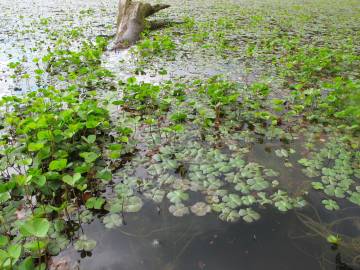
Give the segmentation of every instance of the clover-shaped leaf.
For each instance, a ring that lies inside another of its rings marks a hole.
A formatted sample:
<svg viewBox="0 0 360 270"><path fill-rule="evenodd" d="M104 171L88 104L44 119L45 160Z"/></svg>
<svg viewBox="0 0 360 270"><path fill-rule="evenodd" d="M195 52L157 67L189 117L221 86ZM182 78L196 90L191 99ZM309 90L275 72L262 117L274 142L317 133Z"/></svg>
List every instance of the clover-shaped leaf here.
<svg viewBox="0 0 360 270"><path fill-rule="evenodd" d="M86 202L86 204L85 204L88 209L97 209L97 210L101 209L103 204L104 204L105 200L105 199L101 197L97 198L96 197L93 197L89 198Z"/></svg>
<svg viewBox="0 0 360 270"><path fill-rule="evenodd" d="M84 223L90 223L93 219L94 218L92 213L88 210L85 210L81 212L79 216L80 221Z"/></svg>
<svg viewBox="0 0 360 270"><path fill-rule="evenodd" d="M111 171L108 169L104 169L96 173L96 177L105 181L111 181L113 176L112 175Z"/></svg>
<svg viewBox="0 0 360 270"><path fill-rule="evenodd" d="M268 198L267 197L265 192L258 192L257 195L259 197L258 202L262 205L268 204L272 204L272 200L271 200Z"/></svg>
<svg viewBox="0 0 360 270"><path fill-rule="evenodd" d="M221 214L220 212L219 218L224 221L230 222L234 222L238 220L240 217L239 212L230 208L225 207L224 209L223 207Z"/></svg>
<svg viewBox="0 0 360 270"><path fill-rule="evenodd" d="M104 223L106 228L111 229L117 227L119 227L123 225L123 221L120 215L116 214L109 214L104 217L103 222Z"/></svg>
<svg viewBox="0 0 360 270"><path fill-rule="evenodd" d="M70 242L68 238L62 235L55 238L56 239L51 239L48 244L47 246L47 250L48 250L50 254L54 256L59 254L61 251L61 250L65 249Z"/></svg>
<svg viewBox="0 0 360 270"><path fill-rule="evenodd" d="M47 236L48 231L50 227L50 225L49 221L45 218L33 218L28 220L20 227L20 231L22 235L27 236L33 236L41 238Z"/></svg>
<svg viewBox="0 0 360 270"><path fill-rule="evenodd" d="M285 149L277 149L276 151L275 149L275 153L277 157L284 158L288 158L289 154L287 150Z"/></svg>
<svg viewBox="0 0 360 270"><path fill-rule="evenodd" d="M247 184L250 185L250 189L256 191L260 191L265 189L269 187L270 185L269 183L262 178L260 177L256 177L247 180Z"/></svg>
<svg viewBox="0 0 360 270"><path fill-rule="evenodd" d="M96 246L96 241L88 238L87 237L86 235L81 235L78 240L74 243L74 248L78 251L82 251L82 250L86 251L90 251L94 249Z"/></svg>
<svg viewBox="0 0 360 270"><path fill-rule="evenodd" d="M143 204L142 200L138 197L137 196L133 196L126 199L125 198L123 209L126 212L137 212L142 208Z"/></svg>
<svg viewBox="0 0 360 270"><path fill-rule="evenodd" d="M326 207L325 208L331 211L335 210L339 210L340 208L336 201L329 199L327 200L322 200L322 204Z"/></svg>
<svg viewBox="0 0 360 270"><path fill-rule="evenodd" d="M259 214L250 208L245 208L247 209L241 209L239 210L239 214L243 219L245 221L249 223L250 223L259 219L260 219L260 214Z"/></svg>
<svg viewBox="0 0 360 270"><path fill-rule="evenodd" d="M323 183L319 182L313 182L311 183L313 188L316 190L323 190L324 188L324 187Z"/></svg>
<svg viewBox="0 0 360 270"><path fill-rule="evenodd" d="M176 191L172 191L167 194L167 198L173 203L175 204L180 203L189 199L189 195L186 193L180 190L174 190Z"/></svg>
<svg viewBox="0 0 360 270"><path fill-rule="evenodd" d="M240 196L236 194L230 194L228 195L227 195L222 198L223 202L225 202L227 206L228 207L233 209L238 207L242 205L242 200Z"/></svg>
<svg viewBox="0 0 360 270"><path fill-rule="evenodd" d="M187 214L189 214L189 209L185 205L181 203L176 203L178 204L172 205L169 208L170 213L177 217L181 217Z"/></svg>
<svg viewBox="0 0 360 270"><path fill-rule="evenodd" d="M287 199L283 199L285 200L282 200L275 202L275 207L277 207L279 211L285 212L293 208L291 202Z"/></svg>
<svg viewBox="0 0 360 270"><path fill-rule="evenodd" d="M211 207L205 203L203 202L197 202L190 208L192 212L198 216L204 216L211 211Z"/></svg>
<svg viewBox="0 0 360 270"><path fill-rule="evenodd" d="M149 191L144 193L144 196L152 200L156 203L160 203L162 202L165 195L165 191L160 189L155 188Z"/></svg>
<svg viewBox="0 0 360 270"><path fill-rule="evenodd" d="M235 190L239 191L244 194L249 194L250 192L250 186L245 183L241 181L242 182L237 183L234 188Z"/></svg>
<svg viewBox="0 0 360 270"><path fill-rule="evenodd" d="M279 176L279 173L271 169L264 169L264 174L269 177L274 177Z"/></svg>
<svg viewBox="0 0 360 270"><path fill-rule="evenodd" d="M63 182L64 182L69 185L73 187L75 186L77 182L81 179L81 174L79 173L75 173L73 176L69 175L64 175L62 178Z"/></svg>
<svg viewBox="0 0 360 270"><path fill-rule="evenodd" d="M350 197L347 199L351 202L360 206L360 192L352 192Z"/></svg>
<svg viewBox="0 0 360 270"><path fill-rule="evenodd" d="M244 196L240 199L242 199L242 202L243 204L248 206L254 204L256 202L256 198L255 197L251 195L246 195L248 196Z"/></svg>

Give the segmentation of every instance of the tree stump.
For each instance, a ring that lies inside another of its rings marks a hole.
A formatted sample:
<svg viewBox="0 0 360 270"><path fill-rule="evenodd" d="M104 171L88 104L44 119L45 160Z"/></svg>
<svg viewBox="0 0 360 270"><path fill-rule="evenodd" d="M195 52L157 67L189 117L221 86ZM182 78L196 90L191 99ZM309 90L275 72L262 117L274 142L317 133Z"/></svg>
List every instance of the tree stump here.
<svg viewBox="0 0 360 270"><path fill-rule="evenodd" d="M163 9L170 7L170 5L160 4L153 5L146 3L136 1L128 0L119 0L118 14L117 21L117 30L116 34L115 43L113 49L122 49L127 48L133 45L140 39L140 35L145 28L146 24L146 18L150 16Z"/></svg>

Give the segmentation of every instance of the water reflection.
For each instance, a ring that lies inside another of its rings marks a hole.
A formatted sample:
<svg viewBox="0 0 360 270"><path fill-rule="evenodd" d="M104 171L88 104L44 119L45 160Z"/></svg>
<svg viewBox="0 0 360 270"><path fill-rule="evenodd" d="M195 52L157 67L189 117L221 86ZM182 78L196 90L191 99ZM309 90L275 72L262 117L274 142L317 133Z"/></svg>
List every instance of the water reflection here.
<svg viewBox="0 0 360 270"><path fill-rule="evenodd" d="M98 244L91 257L80 258L80 254L71 249L61 253L59 257L70 257L73 261L78 260L79 269L122 270L183 270L202 269L217 270L221 269L232 270L244 269L248 270L269 269L279 270L298 269L351 269L342 267L348 267L340 260L341 256L336 250L332 250L326 241L312 235L299 220L293 211L283 214L271 209L260 211L262 218L257 222L248 225L243 222L233 223L226 223L219 220L213 214L203 217L189 216L178 218L169 214L165 204L162 204L160 214L154 204L148 203L139 214L126 215L127 224L118 229L106 230L99 220L84 228L85 234L96 240ZM360 214L358 210L353 209L354 213Z"/></svg>

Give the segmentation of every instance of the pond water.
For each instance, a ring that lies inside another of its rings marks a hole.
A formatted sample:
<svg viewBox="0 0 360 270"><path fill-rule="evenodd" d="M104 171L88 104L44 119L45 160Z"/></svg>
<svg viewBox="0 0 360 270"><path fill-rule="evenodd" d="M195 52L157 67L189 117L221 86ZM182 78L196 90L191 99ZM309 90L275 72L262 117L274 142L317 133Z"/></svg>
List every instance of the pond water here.
<svg viewBox="0 0 360 270"><path fill-rule="evenodd" d="M139 214L126 216L126 224L119 229L104 230L103 224L97 221L84 227L85 234L96 240L98 244L90 257L85 257L71 249L62 253L59 257L68 259L73 265L82 269L97 270L163 270L206 269L214 270L223 269L233 270L238 269L270 269L279 270L296 269L300 270L305 269L353 269L341 263L339 252L335 250L321 238L311 235L311 231L306 229L293 211L283 215L275 210L260 211L262 218L257 222L252 224L236 223L228 223L218 220L214 214L203 217L188 216L181 218L174 217L165 209L160 211L153 205L147 204ZM327 216L328 221L343 216L359 216L359 210L349 209L341 214L331 217ZM358 229L354 223L345 225L347 233Z"/></svg>
<svg viewBox="0 0 360 270"><path fill-rule="evenodd" d="M232 223L222 221L215 215L211 213L201 218L192 214L177 218L168 212L169 202L164 201L159 204L155 204L139 194L145 202L143 208L137 213L123 213L124 225L119 228L104 230L104 225L100 220L102 215L92 223L83 226L84 233L89 237L97 241L98 245L91 253L77 252L73 249L69 249L61 253L57 258L67 260L74 269L105 270L163 270L206 269L215 270L224 269L229 270L242 269L246 270L269 269L279 270L296 269L308 269L347 270L356 269L342 262L354 257L353 250L339 250L334 246L328 243L321 235L326 235L328 229L347 237L358 237L360 226L360 209L344 200L340 202L341 210L334 212L327 211L321 204L321 199L316 191L310 191L306 198L310 204L304 208L283 213L272 207L256 208L261 217L258 221L249 224L243 221ZM297 165L290 169L285 167L278 159L270 149L278 144L256 144L250 154L250 160L255 161L280 172L279 181L281 186L295 194L304 189L309 189L309 183L306 179ZM201 199L198 193L191 192L189 205ZM135 171L141 177L146 178L146 171L141 167ZM299 179L296 183L293 179Z"/></svg>
<svg viewBox="0 0 360 270"><path fill-rule="evenodd" d="M97 270L236 270L289 270L317 269L336 270L356 269L347 266L343 261L349 255L346 251L337 249L319 235L320 228L328 229L327 225L336 222L331 229L336 232L351 237L359 237L360 227L360 208L341 200L342 209L335 212L326 211L321 203L321 199L315 191L309 191L306 197L309 205L300 210L294 210L283 213L272 207L256 209L261 215L261 219L250 224L241 221L230 223L222 221L213 213L201 218L191 214L183 217L175 217L168 211L169 203L154 204L142 197L145 202L140 212L127 214L123 217L126 224L117 229L105 229L100 214L91 224L83 225L83 230L88 237L97 241L97 247L90 253L75 251L71 245L53 260L65 259L72 269ZM33 78L28 79L10 78L11 70L7 65L12 61L20 61L24 55L30 59L41 56L51 43L42 32L33 35L31 31L19 35L18 28L24 30L29 27L23 27L39 16L50 18L49 27L58 28L67 27L57 22L68 21L70 26L79 24L78 18L71 12L78 14L80 10L94 9L93 15L82 18L81 22L85 30L85 36L92 39L101 34L110 35L114 31L111 27L115 17L117 1L56 1L38 1L2 0L0 4L0 28L4 31L0 31L0 96L22 93L40 87ZM134 74L133 56L129 51L104 53L102 65L116 74L116 80L123 80L135 75L140 80L155 83L171 79L189 79L224 74L230 79L240 81L254 81L262 76L263 67L254 62L250 72L247 64L239 57L224 59L215 55L204 57L201 50L194 52L190 50L176 54L176 61L155 62L142 76ZM248 159L281 172L279 180L280 184L293 194L303 190L309 190L311 180L301 173L301 166L296 163L300 155L291 156L290 161L295 166L286 168L270 149L280 147L280 143L261 143L255 142L251 148ZM211 16L211 8L215 14L219 12L219 5L214 3L207 5L207 1L170 1L176 8L166 15L173 19L188 14L194 10L191 16ZM25 64L24 70L37 68L35 64L30 62ZM291 146L301 153L301 142ZM314 223L309 224L303 215L311 218ZM159 75L161 68L166 69L167 74ZM15 10L24 17L13 16ZM228 1L239 5L238 1ZM43 41L41 45L35 41Z"/></svg>

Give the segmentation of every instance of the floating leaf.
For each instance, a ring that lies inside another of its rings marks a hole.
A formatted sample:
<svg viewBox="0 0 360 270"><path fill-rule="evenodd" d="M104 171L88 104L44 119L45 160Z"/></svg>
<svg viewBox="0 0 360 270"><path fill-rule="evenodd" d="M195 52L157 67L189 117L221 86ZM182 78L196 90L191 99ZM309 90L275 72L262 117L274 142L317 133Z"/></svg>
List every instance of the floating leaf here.
<svg viewBox="0 0 360 270"><path fill-rule="evenodd" d="M53 239L49 241L47 248L50 254L54 256L59 254L63 249L65 249L70 242L71 241L64 236L59 236L61 237L56 237L56 239Z"/></svg>
<svg viewBox="0 0 360 270"><path fill-rule="evenodd" d="M203 202L197 202L190 208L192 212L198 216L204 216L211 211L211 207L205 203Z"/></svg>
<svg viewBox="0 0 360 270"><path fill-rule="evenodd" d="M347 199L351 202L360 206L360 192L352 192L350 197Z"/></svg>
<svg viewBox="0 0 360 270"><path fill-rule="evenodd" d="M160 189L154 189L148 192L144 193L144 196L148 198L153 200L156 203L160 203L162 202L165 195L165 191Z"/></svg>
<svg viewBox="0 0 360 270"><path fill-rule="evenodd" d="M324 189L324 185L320 182L313 182L311 183L313 188L316 190L323 190Z"/></svg>
<svg viewBox="0 0 360 270"><path fill-rule="evenodd" d="M104 217L103 222L104 223L106 228L111 229L117 227L119 227L123 225L123 221L120 215L116 214L109 214Z"/></svg>
<svg viewBox="0 0 360 270"><path fill-rule="evenodd" d="M246 195L248 196L244 196L240 199L242 199L242 203L247 206L254 204L256 202L256 198L255 197L251 195Z"/></svg>
<svg viewBox="0 0 360 270"><path fill-rule="evenodd" d="M92 198L89 198L86 202L86 204L85 204L87 208L92 209L97 209L97 210L101 209L103 204L104 204L105 200L106 199L99 197L101 198L90 197Z"/></svg>
<svg viewBox="0 0 360 270"><path fill-rule="evenodd" d="M225 202L228 207L234 209L242 205L242 200L240 196L236 194L230 194L228 195L227 195L222 198L223 202Z"/></svg>
<svg viewBox="0 0 360 270"><path fill-rule="evenodd" d="M269 187L270 185L269 183L262 178L257 177L255 178L249 179L247 180L247 184L250 185L250 189L257 191L260 191L265 189Z"/></svg>
<svg viewBox="0 0 360 270"><path fill-rule="evenodd" d="M275 202L275 207L277 207L279 211L285 212L293 208L293 207L290 201L286 198L283 199Z"/></svg>
<svg viewBox="0 0 360 270"><path fill-rule="evenodd" d="M86 235L81 235L78 240L74 243L74 248L78 251L83 251L81 250L88 251L92 251L96 246L96 241L91 239L88 239Z"/></svg>
<svg viewBox="0 0 360 270"><path fill-rule="evenodd" d="M171 202L176 204L189 199L189 195L188 194L184 192L179 190L174 190L176 191L169 192L167 195L167 197Z"/></svg>
<svg viewBox="0 0 360 270"><path fill-rule="evenodd" d="M277 157L284 158L288 158L289 155L287 150L285 149L278 149L274 151L276 152L275 153Z"/></svg>
<svg viewBox="0 0 360 270"><path fill-rule="evenodd" d="M337 205L336 201L330 199L328 200L322 200L322 204L324 204L325 208L331 211L335 210L339 210L340 208L338 204Z"/></svg>
<svg viewBox="0 0 360 270"><path fill-rule="evenodd" d="M92 213L88 210L85 210L81 212L79 217L81 222L86 223L90 223L93 219L94 218Z"/></svg>
<svg viewBox="0 0 360 270"><path fill-rule="evenodd" d="M177 217L181 217L189 213L189 209L185 205L181 203L176 203L178 204L172 205L169 208L170 213Z"/></svg>
<svg viewBox="0 0 360 270"><path fill-rule="evenodd" d="M142 200L138 197L137 196L133 196L126 199L125 198L124 206L123 210L126 212L137 212L142 208L143 204Z"/></svg>
<svg viewBox="0 0 360 270"><path fill-rule="evenodd" d="M240 217L238 211L228 208L224 208L219 216L220 219L224 221L231 222L233 222L237 221Z"/></svg>
<svg viewBox="0 0 360 270"><path fill-rule="evenodd" d="M247 209L241 209L239 210L239 214L246 222L250 223L259 219L260 219L260 214L259 214L250 208L245 208Z"/></svg>

